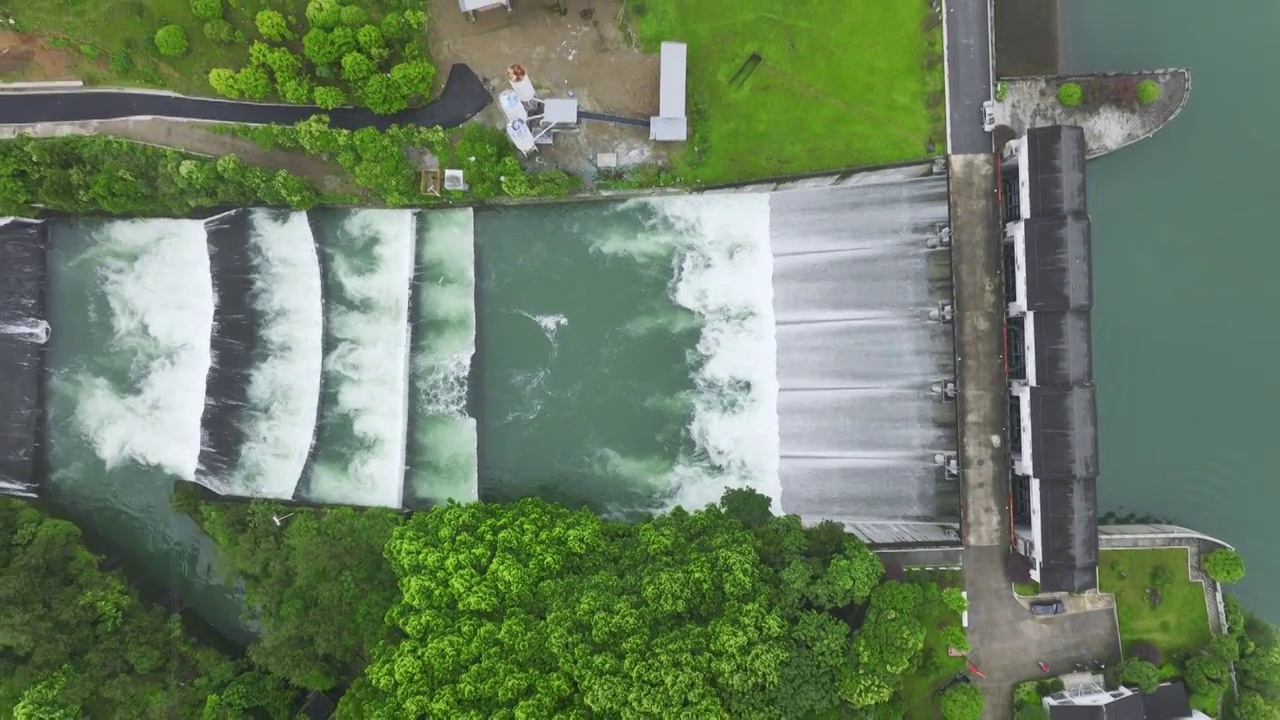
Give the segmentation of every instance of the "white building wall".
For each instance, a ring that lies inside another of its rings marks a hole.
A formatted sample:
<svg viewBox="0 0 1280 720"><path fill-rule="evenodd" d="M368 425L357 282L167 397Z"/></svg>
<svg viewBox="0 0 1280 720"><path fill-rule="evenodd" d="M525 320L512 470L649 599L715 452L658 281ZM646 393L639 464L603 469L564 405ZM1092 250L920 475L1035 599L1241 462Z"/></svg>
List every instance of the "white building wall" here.
<svg viewBox="0 0 1280 720"><path fill-rule="evenodd" d="M1031 532L1033 540L1031 578L1040 583L1040 569L1043 562L1043 549L1044 543L1043 534L1042 513L1040 501L1040 482L1038 478L1033 477L1029 479L1030 493L1030 511Z"/></svg>
<svg viewBox="0 0 1280 720"><path fill-rule="evenodd" d="M1023 222L1019 221L1007 224L1006 235L1012 240L1014 251L1014 265L1015 301L1008 307L1008 315L1015 316L1025 313L1028 306L1027 271L1025 232Z"/></svg>

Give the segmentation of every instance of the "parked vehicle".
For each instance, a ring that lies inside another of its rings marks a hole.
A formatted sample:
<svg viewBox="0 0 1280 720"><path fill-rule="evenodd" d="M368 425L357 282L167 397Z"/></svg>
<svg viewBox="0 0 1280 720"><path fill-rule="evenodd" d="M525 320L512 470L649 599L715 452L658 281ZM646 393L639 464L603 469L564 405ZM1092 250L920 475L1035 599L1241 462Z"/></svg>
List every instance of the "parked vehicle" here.
<svg viewBox="0 0 1280 720"><path fill-rule="evenodd" d="M1065 614L1066 610L1062 601L1058 600L1051 601L1035 602L1030 605L1031 614L1038 616L1049 616Z"/></svg>

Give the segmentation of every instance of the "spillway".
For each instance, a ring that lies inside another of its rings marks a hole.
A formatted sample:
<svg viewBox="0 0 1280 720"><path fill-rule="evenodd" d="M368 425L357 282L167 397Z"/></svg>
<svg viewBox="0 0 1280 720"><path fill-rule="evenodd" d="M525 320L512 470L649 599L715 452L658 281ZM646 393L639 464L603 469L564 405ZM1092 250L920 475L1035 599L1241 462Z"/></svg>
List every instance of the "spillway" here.
<svg viewBox="0 0 1280 720"><path fill-rule="evenodd" d="M312 211L311 224L320 251L325 283L325 343L320 420L311 470L298 490L301 497L315 502L401 507L404 484L410 342L409 297L414 264L415 216L410 211L384 210Z"/></svg>
<svg viewBox="0 0 1280 720"><path fill-rule="evenodd" d="M0 402L5 410L3 423L0 423L0 494L33 495L39 484L37 455L41 436L44 359L44 343L49 339L50 329L46 319L43 299L46 229L43 223L4 218L0 222L0 366L3 370L4 383L0 383Z"/></svg>
<svg viewBox="0 0 1280 720"><path fill-rule="evenodd" d="M771 195L771 245L773 256L773 302L777 328L778 423L782 508L812 521L824 519L871 522L954 520L958 513L958 485L934 465L934 453L955 451L955 406L931 393L932 383L955 376L950 327L928 319L929 310L950 297L949 251L927 250L926 240L947 218L946 178L920 178L886 183L785 191Z"/></svg>

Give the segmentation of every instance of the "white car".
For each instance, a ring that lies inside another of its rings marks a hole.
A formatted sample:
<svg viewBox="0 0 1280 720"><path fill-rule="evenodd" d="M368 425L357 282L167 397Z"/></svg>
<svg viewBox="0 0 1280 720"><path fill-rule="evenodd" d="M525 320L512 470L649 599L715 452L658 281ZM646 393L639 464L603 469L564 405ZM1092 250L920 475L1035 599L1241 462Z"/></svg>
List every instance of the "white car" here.
<svg viewBox="0 0 1280 720"><path fill-rule="evenodd" d="M994 102L989 100L982 103L982 126L984 131L991 132L996 127L996 120Z"/></svg>

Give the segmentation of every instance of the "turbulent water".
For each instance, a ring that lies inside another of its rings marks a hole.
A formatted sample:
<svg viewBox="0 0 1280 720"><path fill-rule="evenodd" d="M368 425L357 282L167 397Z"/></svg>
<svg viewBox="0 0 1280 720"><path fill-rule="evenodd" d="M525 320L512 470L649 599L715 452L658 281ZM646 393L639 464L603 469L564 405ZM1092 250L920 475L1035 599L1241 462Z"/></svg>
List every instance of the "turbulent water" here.
<svg viewBox="0 0 1280 720"><path fill-rule="evenodd" d="M410 385L411 401L409 452L410 469L405 491L407 504L422 506L449 500L468 501L478 498L477 451L477 425L468 408L468 383L476 341L474 228L471 209L426 213L419 221L417 264L414 283L413 350Z"/></svg>
<svg viewBox="0 0 1280 720"><path fill-rule="evenodd" d="M313 224L322 253L326 279L326 347L324 359L322 410L315 461L303 494L308 499L323 502L399 507L403 496L409 360L409 295L414 263L415 217L407 211L362 210L353 212L327 212L314 214Z"/></svg>
<svg viewBox="0 0 1280 720"><path fill-rule="evenodd" d="M950 328L928 320L928 312L949 295L948 251L927 251L924 241L946 216L944 179L898 180L836 189L738 193L479 210L234 211L208 220L56 221L52 231L49 431L54 494L108 535L133 541L157 570L162 563L216 615L233 605L234 590L213 583L208 546L165 506L173 478L193 479L227 495L418 508L447 501L508 500L535 495L620 516L711 504L729 487L754 487L786 512L858 523L950 520L956 516L955 486L934 463L934 453L954 450L954 407L929 391L932 383L952 377ZM46 331L33 322L0 332L38 342Z"/></svg>

